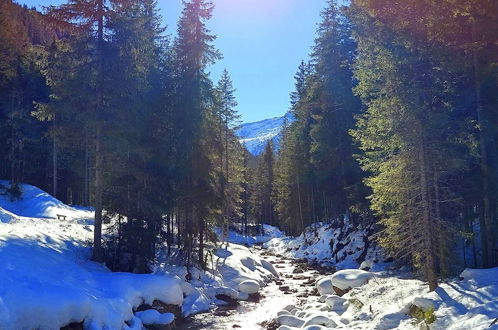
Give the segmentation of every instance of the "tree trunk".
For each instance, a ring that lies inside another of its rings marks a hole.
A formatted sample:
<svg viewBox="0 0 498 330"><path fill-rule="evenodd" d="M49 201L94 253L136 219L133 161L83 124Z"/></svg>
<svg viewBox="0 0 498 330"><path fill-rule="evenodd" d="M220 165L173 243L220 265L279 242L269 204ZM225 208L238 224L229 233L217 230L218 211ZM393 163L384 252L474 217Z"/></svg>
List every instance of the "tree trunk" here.
<svg viewBox="0 0 498 330"><path fill-rule="evenodd" d="M199 239L199 254L198 259L199 257L199 263L203 270L206 267L204 259L204 230L205 224L204 220L200 220Z"/></svg>
<svg viewBox="0 0 498 330"><path fill-rule="evenodd" d="M98 3L97 45L98 76L97 79L97 114L95 158L95 212L94 235L93 253L92 258L94 261L101 262L103 261L102 241L102 202L103 184L102 180L103 172L102 137L102 129L103 95L103 46L104 12L104 0L100 0Z"/></svg>
<svg viewBox="0 0 498 330"><path fill-rule="evenodd" d="M484 235L484 239L487 243L483 247L483 266L486 268L495 266L497 261L496 242L496 235L494 213L492 181L492 170L488 164L489 158L488 152L489 126L488 119L485 115L482 103L481 86L479 72L479 57L478 50L474 47L472 52L474 73L474 83L476 99L476 108L479 130L479 137L481 157L480 162L482 177L483 211L483 220L480 224L485 226L481 228L481 235ZM477 37L474 24L472 29L473 41L477 43Z"/></svg>
<svg viewBox="0 0 498 330"><path fill-rule="evenodd" d="M426 157L426 151L425 140L422 129L421 123L420 125L419 158L420 180L422 214L424 238L423 237L424 245L423 252L425 259L425 267L430 291L434 291L438 286L435 259L434 254L433 227L432 223L429 197L428 174L428 169Z"/></svg>
<svg viewBox="0 0 498 330"><path fill-rule="evenodd" d="M57 198L57 178L57 158L58 156L57 151L57 146L55 136L53 139L52 162L52 167L53 173L52 171L53 181L53 187L52 192L53 196Z"/></svg>
<svg viewBox="0 0 498 330"><path fill-rule="evenodd" d="M102 194L103 190L102 183L102 167L103 163L101 145L101 127L102 126L98 125L97 132L95 156L96 157L95 164L95 213L94 232L94 236L93 253L92 260L99 262L103 262L102 239Z"/></svg>

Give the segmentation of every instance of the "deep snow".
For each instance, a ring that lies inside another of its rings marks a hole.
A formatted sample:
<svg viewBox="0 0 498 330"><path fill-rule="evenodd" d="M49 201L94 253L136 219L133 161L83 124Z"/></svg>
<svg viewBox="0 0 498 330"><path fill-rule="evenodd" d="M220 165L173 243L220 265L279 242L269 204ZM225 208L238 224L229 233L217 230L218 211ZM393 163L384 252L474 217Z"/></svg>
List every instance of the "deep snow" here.
<svg viewBox="0 0 498 330"><path fill-rule="evenodd" d="M81 220L93 216L93 212L76 209L66 205L35 187L23 184L23 199L16 202L8 200L4 195L0 199L0 206L13 212L0 211L0 214L9 215L7 221L0 223L0 329L57 329L72 322L85 321L86 329L120 329L127 326L124 322L133 318L133 308L145 302L150 304L156 299L168 304L181 305L183 301L182 291L178 279L171 276L141 275L126 273L113 273L103 266L88 260L90 254L89 243L93 235L93 226ZM67 217L66 221L46 218L62 211ZM15 211L32 217L14 215Z"/></svg>
<svg viewBox="0 0 498 330"><path fill-rule="evenodd" d="M134 313L135 308L144 303L150 304L156 299L168 304L181 306L183 314L187 315L212 308L216 304L224 304L215 297L220 294L239 299L248 299L247 288L239 292L239 283L253 280L259 287L275 277L276 271L272 266L255 256L244 246L229 244L227 248L215 250L210 266L210 270L205 272L191 267L192 280L186 282L186 267L168 264L166 258L160 259L154 274L111 273L105 266L89 261L91 241L93 237L93 213L91 209L77 208L66 205L49 194L33 186L22 184L21 188L23 193L20 200L12 200L0 194L0 330L35 329L57 329L72 322L84 321L85 329L143 329L142 324L158 323L165 324L171 322L172 314L159 315L153 310ZM57 214L65 215L67 220L57 220Z"/></svg>

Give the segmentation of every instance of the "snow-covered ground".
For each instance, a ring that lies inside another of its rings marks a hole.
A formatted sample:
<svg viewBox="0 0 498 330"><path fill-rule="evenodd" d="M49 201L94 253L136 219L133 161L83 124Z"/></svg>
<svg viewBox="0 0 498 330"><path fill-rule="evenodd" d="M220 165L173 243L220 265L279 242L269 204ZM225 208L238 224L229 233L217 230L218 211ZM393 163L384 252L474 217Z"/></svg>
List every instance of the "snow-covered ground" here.
<svg viewBox="0 0 498 330"><path fill-rule="evenodd" d="M7 195L3 195L0 188L0 207L18 216L38 218L57 218L57 215L65 216L69 220L76 220L83 221L89 219L93 219L93 211L87 208L70 206L66 205L46 192L34 186L25 184L20 184L20 188L22 192L22 199L15 200L11 200ZM0 186L8 187L9 183L3 180L0 180Z"/></svg>
<svg viewBox="0 0 498 330"><path fill-rule="evenodd" d="M385 257L379 247L370 243L370 233L368 228L358 227L350 223L346 216L342 221L336 221L330 224L322 223L318 223L306 228L304 233L297 237L276 237L264 244L265 247L279 254L298 259L305 259L338 269L357 268L365 261L372 270L384 269L387 265L383 262Z"/></svg>
<svg viewBox="0 0 498 330"><path fill-rule="evenodd" d="M210 261L208 272L193 268L189 269L193 279L186 281L186 267L168 264L164 258L157 266L154 274L111 273L105 266L90 261L90 246L93 236L93 210L66 205L49 194L33 186L21 184L22 198L14 201L0 193L0 330L33 329L57 329L70 323L84 321L85 329L142 329L142 324L169 323L174 319L173 313L160 314L153 310L136 312L136 308L144 303L150 305L155 299L167 304L181 306L184 316L207 310L223 302L215 297L221 295L239 299L248 299L248 294L258 290L277 274L272 266L253 254L244 246L233 244L215 250ZM56 219L58 214L66 216L65 220ZM269 240L270 237L260 237L255 240Z"/></svg>
<svg viewBox="0 0 498 330"><path fill-rule="evenodd" d="M184 317L225 303L222 299L245 300L279 275L272 264L240 243L248 245L265 242L265 246L274 254L274 263L281 256L299 259L304 258L343 270L315 280L319 296L308 295L303 304L287 307L279 315L281 330L307 327L311 330L327 327L350 329L419 329L422 318L431 321L429 329L498 329L498 268L484 270L466 269L459 277L443 282L435 292L429 293L425 283L412 277L409 272L396 269L385 263L381 250L367 242L368 229L355 228L346 220L340 224L320 224L307 229L306 233L296 238L285 237L275 227L265 226L265 236L249 237L231 232L228 239L231 243L211 250L207 271L176 265L160 253L154 274L113 273L102 265L89 261L90 245L93 235L93 214L92 210L66 205L39 189L28 185L22 185L22 200L14 201L0 194L0 329L57 329L72 322L84 322L85 329L141 329L148 324L167 324L175 320L172 313L159 313L153 309L136 311L138 306L158 300L166 304L180 306ZM283 306L262 306L256 310L284 309ZM57 220L58 214L66 215L66 220ZM298 278L302 275L292 272L291 276ZM263 299L262 303L276 301L271 299ZM261 315L258 322L267 318ZM285 285L285 278L278 280Z"/></svg>
<svg viewBox="0 0 498 330"><path fill-rule="evenodd" d="M306 234L296 238L288 237L275 238L264 244L267 248L277 254L299 259L303 258L343 270L316 280L316 286L320 296L310 296L303 306L291 306L280 312L281 330L304 328L308 326L317 326L347 329L419 329L423 318L436 318L429 325L429 329L498 329L498 268L488 269L465 269L458 278L454 278L442 283L436 291L429 293L425 282L415 279L409 271L394 268L390 263L383 262L384 257L380 248L371 244L364 255L366 231L362 229L348 230L351 226L346 219L341 226L325 224L318 224L306 230ZM341 297L338 296L349 289L351 290ZM359 266L370 271L358 270ZM413 318L416 313L420 319ZM319 327L307 329L323 329Z"/></svg>
<svg viewBox="0 0 498 330"><path fill-rule="evenodd" d="M337 273L316 283L321 288L322 296L312 297L302 306L289 306L280 312L279 322L282 330L305 328L311 324L343 329L423 329L421 323L427 325L426 321L414 317L415 306L426 312L426 319L435 318L429 325L429 329L498 329L496 318L498 318L498 268L483 270L467 269L461 274L461 278L442 283L436 291L429 293L427 285L422 281L404 278L387 273L377 273L361 272L359 277L356 270L343 270L340 279L334 277ZM333 286L352 287L350 291L340 298L331 287L324 285L330 278Z"/></svg>
<svg viewBox="0 0 498 330"><path fill-rule="evenodd" d="M134 308L144 303L150 304L155 300L159 300L167 304L182 305L183 298L180 281L172 276L142 275L126 273L113 273L102 265L89 261L90 252L89 243L93 235L93 212L66 205L36 187L22 184L22 200L13 201L5 196L0 196L0 273L0 329L57 329L70 323L83 321L86 329L128 329L131 325L140 330L142 323L138 317L134 317ZM66 215L66 220L53 219L58 214Z"/></svg>
<svg viewBox="0 0 498 330"><path fill-rule="evenodd" d="M236 230L230 230L228 233L228 237L224 238L223 233L221 228L215 228L215 232L220 240L221 241L227 241L234 244L239 244L248 246L252 246L258 244L262 244L267 242L274 238L282 238L285 236L284 233L277 228L266 224L263 225L264 235L258 235L254 236L241 234L242 230L242 225L237 225L233 225L239 228Z"/></svg>

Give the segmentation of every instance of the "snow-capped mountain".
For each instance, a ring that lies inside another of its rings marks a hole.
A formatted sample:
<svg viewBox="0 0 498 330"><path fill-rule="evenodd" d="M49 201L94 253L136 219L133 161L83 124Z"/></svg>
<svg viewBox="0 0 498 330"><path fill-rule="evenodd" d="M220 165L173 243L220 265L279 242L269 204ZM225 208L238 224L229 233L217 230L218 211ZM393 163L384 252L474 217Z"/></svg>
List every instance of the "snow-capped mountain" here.
<svg viewBox="0 0 498 330"><path fill-rule="evenodd" d="M242 124L237 131L241 143L244 144L251 154L258 155L262 153L267 142L267 141L271 140L277 149L281 135L282 128L285 121L291 122L293 118L291 113L287 112L284 116L271 118L255 122Z"/></svg>

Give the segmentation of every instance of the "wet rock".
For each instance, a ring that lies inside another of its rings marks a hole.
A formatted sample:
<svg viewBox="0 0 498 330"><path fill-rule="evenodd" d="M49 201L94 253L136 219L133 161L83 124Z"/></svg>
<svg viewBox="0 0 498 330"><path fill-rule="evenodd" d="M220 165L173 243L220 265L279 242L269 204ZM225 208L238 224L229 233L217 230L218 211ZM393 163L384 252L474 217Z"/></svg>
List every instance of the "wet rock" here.
<svg viewBox="0 0 498 330"><path fill-rule="evenodd" d="M333 286L333 289L336 294L340 297L341 297L351 290L351 288L346 289L344 290L337 287Z"/></svg>
<svg viewBox="0 0 498 330"><path fill-rule="evenodd" d="M279 329L280 324L277 321L277 319L271 319L273 320L265 321L259 324L263 329L270 330L274 330Z"/></svg>
<svg viewBox="0 0 498 330"><path fill-rule="evenodd" d="M290 287L289 289L289 286L285 285L286 286L280 286L279 289L281 291L289 291Z"/></svg>
<svg viewBox="0 0 498 330"><path fill-rule="evenodd" d="M84 329L83 326L84 321L80 321L82 322L73 322L65 326L60 328L60 330L82 330Z"/></svg>
<svg viewBox="0 0 498 330"><path fill-rule="evenodd" d="M223 301L227 303L227 306L229 306L233 307L239 305L239 303L237 299L233 299L232 297L222 294L217 294L215 297L218 299Z"/></svg>
<svg viewBox="0 0 498 330"><path fill-rule="evenodd" d="M259 293L251 294L250 294L247 300L248 301L252 302L256 302L256 303L260 301L260 300L265 297L262 295L258 292Z"/></svg>
<svg viewBox="0 0 498 330"><path fill-rule="evenodd" d="M292 273L294 274L303 273L305 272L300 268L295 268Z"/></svg>
<svg viewBox="0 0 498 330"><path fill-rule="evenodd" d="M163 302L158 300L154 300L152 304L152 305L147 304L143 304L139 306L135 309L135 312L145 311L146 310L153 309L157 311L162 314L167 313L173 313L176 319L180 319L182 318L181 307L176 305L172 305L163 303Z"/></svg>
<svg viewBox="0 0 498 330"><path fill-rule="evenodd" d="M229 316L231 313L227 310L219 308L218 308L212 313L216 316Z"/></svg>
<svg viewBox="0 0 498 330"><path fill-rule="evenodd" d="M225 287L221 287L216 289L216 298L220 299L220 300L228 301L237 300L239 295L239 292L231 288ZM218 298L218 296L222 297L223 298ZM230 298L227 300L226 297Z"/></svg>

